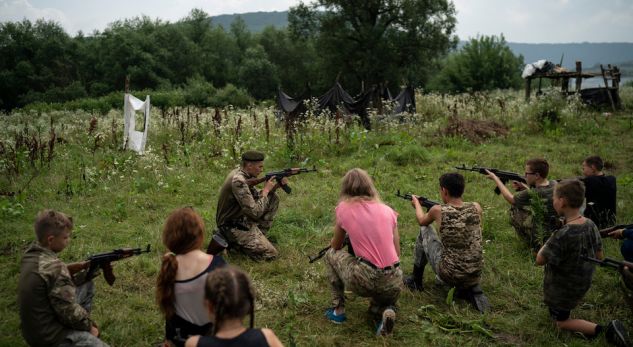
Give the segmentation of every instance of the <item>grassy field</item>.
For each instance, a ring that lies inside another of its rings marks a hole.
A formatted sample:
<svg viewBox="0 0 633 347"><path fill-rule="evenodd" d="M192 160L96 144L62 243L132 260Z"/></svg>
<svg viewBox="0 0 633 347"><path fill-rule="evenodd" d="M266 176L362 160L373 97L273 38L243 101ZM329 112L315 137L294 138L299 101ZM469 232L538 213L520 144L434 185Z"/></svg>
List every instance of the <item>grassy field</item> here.
<svg viewBox="0 0 633 347"><path fill-rule="evenodd" d="M191 204L204 217L208 234L213 230L218 188L243 149L259 149L267 152L266 171L287 167L316 165L320 172L291 178L292 195L281 194L281 207L270 233L281 253L278 260L259 264L232 252L226 259L249 272L257 289L256 326L272 328L286 345L308 346L521 345L607 345L602 337L592 342L554 328L542 303L542 267L536 267L530 253L522 246L508 222L508 204L493 192L493 183L480 174L464 173L467 181L465 201L479 201L484 209L485 264L482 285L494 309L482 316L464 302L448 302L446 291L434 285L432 271L426 270L424 293L402 292L394 336L375 338L372 322L367 319L368 300L350 294L347 308L348 322L339 326L327 322L323 314L330 301L324 262L308 263L307 257L325 246L331 237L334 210L343 173L354 167L364 168L372 175L384 201L399 213L403 271L411 272L413 247L418 230L410 203L393 196L397 189L439 200L438 177L458 165L485 165L521 173L526 158L543 157L550 161L552 178L580 176L581 161L588 155L599 154L608 161L608 172L618 177L618 220L630 223L633 216L633 131L630 118L633 108L633 87L620 91L625 109L610 116L583 108L578 102L552 99L526 104L519 93L504 92L457 96L417 95L418 113L399 119L383 119L373 114L374 130L368 132L354 123L310 117L299 130L292 149L288 148L283 123L275 122L272 109L227 110L219 124L213 124L213 111L192 108L153 114L146 155L121 150L122 110L114 110L105 116L66 112L15 114L0 117L0 253L0 346L21 346L16 290L21 255L34 237L32 223L38 210L50 207L71 214L76 224L71 245L59 256L66 261L77 261L91 254L122 247L152 245L153 252L114 264L117 281L111 288L98 277L93 316L102 331L102 339L114 346L150 346L163 338L163 321L154 299L154 285L164 247L160 241L161 227L170 210ZM633 320L615 271L597 268L592 288L572 316L603 323L618 318L633 330ZM618 241L605 240L606 255L620 259ZM542 119L544 114L561 118L557 124ZM56 138L51 152L51 128Z"/></svg>

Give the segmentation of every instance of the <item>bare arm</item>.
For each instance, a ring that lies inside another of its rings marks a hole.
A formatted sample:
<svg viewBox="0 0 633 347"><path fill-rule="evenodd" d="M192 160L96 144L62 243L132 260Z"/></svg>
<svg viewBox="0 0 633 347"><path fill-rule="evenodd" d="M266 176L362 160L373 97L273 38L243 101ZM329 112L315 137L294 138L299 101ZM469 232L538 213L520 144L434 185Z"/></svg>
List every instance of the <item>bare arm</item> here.
<svg viewBox="0 0 633 347"><path fill-rule="evenodd" d="M271 329L263 328L261 330L265 337L267 342L270 347L283 347L283 344Z"/></svg>
<svg viewBox="0 0 633 347"><path fill-rule="evenodd" d="M487 170L486 170L489 179L493 180L499 189L501 194L507 202L511 204L512 205L514 205L514 196L501 180L493 173Z"/></svg>
<svg viewBox="0 0 633 347"><path fill-rule="evenodd" d="M401 254L400 247L400 239L399 232L397 226L394 228L393 235L393 240L395 249L398 256L399 258Z"/></svg>
<svg viewBox="0 0 633 347"><path fill-rule="evenodd" d="M431 224L438 217L441 212L441 207L438 205L433 206L427 213L425 213L416 196L414 195L412 199L412 203L416 211L416 218L420 226L427 226Z"/></svg>
<svg viewBox="0 0 633 347"><path fill-rule="evenodd" d="M201 336L197 335L188 338L185 343L185 347L196 347L198 343L200 337Z"/></svg>
<svg viewBox="0 0 633 347"><path fill-rule="evenodd" d="M543 250L545 246L543 246L539 251L536 257L536 265L541 266L545 265L547 261L547 260L543 254Z"/></svg>
<svg viewBox="0 0 633 347"><path fill-rule="evenodd" d="M346 232L337 223L334 228L334 234L330 244L333 249L338 250L342 248Z"/></svg>

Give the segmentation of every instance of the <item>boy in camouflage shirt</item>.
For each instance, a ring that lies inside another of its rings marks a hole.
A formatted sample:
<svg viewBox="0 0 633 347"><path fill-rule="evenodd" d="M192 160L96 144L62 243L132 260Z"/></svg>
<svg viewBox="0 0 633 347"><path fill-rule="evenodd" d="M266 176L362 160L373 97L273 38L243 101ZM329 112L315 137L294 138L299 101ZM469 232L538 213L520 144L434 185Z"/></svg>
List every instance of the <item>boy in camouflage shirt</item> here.
<svg viewBox="0 0 633 347"><path fill-rule="evenodd" d="M78 288L74 285L69 268L87 268L88 262L65 265L56 255L68 246L73 225L72 219L61 212L46 210L39 213L34 226L37 239L27 250L22 259L18 291L18 300L22 334L27 343L31 346L108 346L98 338L99 332L96 325L90 318L89 314L93 292L93 284L90 280Z"/></svg>
<svg viewBox="0 0 633 347"><path fill-rule="evenodd" d="M513 185L517 193L513 195L500 179L494 173L487 171L489 178L495 182L505 200L511 205L510 212L510 223L514 228L520 238L536 253L542 245L556 228L558 219L552 205L552 199L553 189L556 183L547 179L549 171L549 164L545 159L535 158L527 161L525 165L525 177L527 184L513 181Z"/></svg>
<svg viewBox="0 0 633 347"><path fill-rule="evenodd" d="M570 313L580 302L590 287L595 267L593 263L583 260L583 257L588 257L602 259L603 255L601 237L595 224L589 219L582 216L580 209L584 200L585 191L584 184L577 179L560 181L554 190L553 205L557 213L564 218L565 222L564 226L554 232L537 254L536 265L545 266L543 286L545 304L548 306L550 314L559 329L568 330L581 333L587 336L595 336L603 331L603 326L581 319L570 319ZM609 323L606 329L607 338L618 345L629 346L628 337L621 322L614 320Z"/></svg>
<svg viewBox="0 0 633 347"><path fill-rule="evenodd" d="M412 290L423 290L423 274L425 265L429 263L440 281L457 288L457 296L462 296L472 302L475 307L482 312L488 309L488 302L479 285L483 264L481 221L482 207L476 202L464 202L462 196L465 186L463 175L457 173L447 173L440 177L440 192L443 204L434 206L425 214L416 196L412 197L412 203L416 210L416 217L421 227L415 246L413 275L406 278L405 285ZM439 225L437 235L431 225L435 220Z"/></svg>

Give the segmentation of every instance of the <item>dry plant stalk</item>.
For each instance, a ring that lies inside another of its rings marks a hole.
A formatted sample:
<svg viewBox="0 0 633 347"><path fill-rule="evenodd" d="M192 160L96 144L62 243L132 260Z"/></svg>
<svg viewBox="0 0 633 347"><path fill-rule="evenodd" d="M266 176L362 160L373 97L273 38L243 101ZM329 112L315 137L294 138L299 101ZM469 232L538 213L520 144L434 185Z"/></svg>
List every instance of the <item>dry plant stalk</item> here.
<svg viewBox="0 0 633 347"><path fill-rule="evenodd" d="M265 126L266 138L266 142L269 142L270 129L269 124L269 120L267 114L267 113L264 114L265 120Z"/></svg>
<svg viewBox="0 0 633 347"><path fill-rule="evenodd" d="M167 143L163 143L162 146L162 148L163 156L167 165L169 165L170 164L169 159L169 147Z"/></svg>
<svg viewBox="0 0 633 347"><path fill-rule="evenodd" d="M50 138L48 142L48 152L47 161L50 168L50 163L53 157L55 144L57 138L54 127L52 126L51 125L50 134Z"/></svg>
<svg viewBox="0 0 633 347"><path fill-rule="evenodd" d="M185 125L184 121L180 121L179 125L179 129L181 134L181 145L185 146L185 138L186 132Z"/></svg>
<svg viewBox="0 0 633 347"><path fill-rule="evenodd" d="M88 135L91 136L94 132L96 130L98 121L96 117L93 117L90 119L88 131Z"/></svg>
<svg viewBox="0 0 633 347"><path fill-rule="evenodd" d="M241 113L238 117L238 119L236 127L235 135L235 139L238 139L240 137L241 131L242 120Z"/></svg>

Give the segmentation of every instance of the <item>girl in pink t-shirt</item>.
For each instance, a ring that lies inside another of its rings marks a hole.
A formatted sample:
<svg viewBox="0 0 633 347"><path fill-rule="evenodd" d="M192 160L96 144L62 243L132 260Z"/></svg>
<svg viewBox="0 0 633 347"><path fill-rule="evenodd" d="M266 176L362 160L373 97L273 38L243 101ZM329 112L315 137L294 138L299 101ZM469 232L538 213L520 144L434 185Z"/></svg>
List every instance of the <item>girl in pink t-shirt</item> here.
<svg viewBox="0 0 633 347"><path fill-rule="evenodd" d="M332 292L332 307L326 311L326 316L330 321L340 324L346 320L344 290L350 290L360 296L371 298L370 311L378 317L377 334L391 334L395 321L395 313L394 308L402 286L402 272L399 267L400 246L397 225L397 213L381 202L378 194L370 177L364 170L356 168L347 172L342 181L340 200L336 210L336 222L330 249L326 255ZM346 236L351 244L354 254L342 249Z"/></svg>

